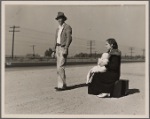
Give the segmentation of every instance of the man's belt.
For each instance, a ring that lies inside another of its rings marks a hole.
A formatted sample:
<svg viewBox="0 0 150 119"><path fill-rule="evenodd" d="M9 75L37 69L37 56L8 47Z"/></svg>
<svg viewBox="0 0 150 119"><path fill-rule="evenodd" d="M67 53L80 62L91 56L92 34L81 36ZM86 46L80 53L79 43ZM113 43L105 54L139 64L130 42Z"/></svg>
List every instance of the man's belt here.
<svg viewBox="0 0 150 119"><path fill-rule="evenodd" d="M57 43L56 46L61 46L61 44Z"/></svg>
<svg viewBox="0 0 150 119"><path fill-rule="evenodd" d="M55 45L58 46L64 47L66 45L62 45L58 43Z"/></svg>

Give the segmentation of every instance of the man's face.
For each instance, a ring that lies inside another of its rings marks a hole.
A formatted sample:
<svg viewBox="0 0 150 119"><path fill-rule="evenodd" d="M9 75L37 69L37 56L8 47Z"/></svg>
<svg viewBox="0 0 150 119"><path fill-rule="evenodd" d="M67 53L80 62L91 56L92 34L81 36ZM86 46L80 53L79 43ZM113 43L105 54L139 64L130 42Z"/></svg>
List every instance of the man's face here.
<svg viewBox="0 0 150 119"><path fill-rule="evenodd" d="M58 21L59 25L62 25L64 23L64 19L63 18L59 18Z"/></svg>

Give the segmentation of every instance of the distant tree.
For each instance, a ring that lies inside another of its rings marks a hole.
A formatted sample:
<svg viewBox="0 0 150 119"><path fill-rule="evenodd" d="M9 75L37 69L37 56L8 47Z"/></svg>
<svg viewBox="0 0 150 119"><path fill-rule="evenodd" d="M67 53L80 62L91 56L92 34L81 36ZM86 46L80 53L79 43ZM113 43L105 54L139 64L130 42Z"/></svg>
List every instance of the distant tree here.
<svg viewBox="0 0 150 119"><path fill-rule="evenodd" d="M33 54L27 54L26 57L29 58L33 57Z"/></svg>
<svg viewBox="0 0 150 119"><path fill-rule="evenodd" d="M33 54L27 54L26 57L29 58L40 58L40 55L39 54L35 54L33 57Z"/></svg>
<svg viewBox="0 0 150 119"><path fill-rule="evenodd" d="M75 54L74 57L77 58L100 58L102 54L100 53L101 54L95 53L97 54L91 54L93 55L86 53L78 53L80 54Z"/></svg>
<svg viewBox="0 0 150 119"><path fill-rule="evenodd" d="M52 51L53 52L51 48L49 48L49 49L45 51L45 56L50 57L52 55Z"/></svg>

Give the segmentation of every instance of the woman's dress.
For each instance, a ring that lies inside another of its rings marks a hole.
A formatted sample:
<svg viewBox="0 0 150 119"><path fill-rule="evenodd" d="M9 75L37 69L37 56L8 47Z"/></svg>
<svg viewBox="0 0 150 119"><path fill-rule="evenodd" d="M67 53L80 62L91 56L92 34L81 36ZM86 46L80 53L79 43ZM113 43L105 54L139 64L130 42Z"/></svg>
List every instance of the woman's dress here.
<svg viewBox="0 0 150 119"><path fill-rule="evenodd" d="M88 86L88 93L91 94L97 95L101 93L111 93L111 92L113 89L113 87L116 81L119 80L120 76L120 72L121 56L121 52L119 50L115 49L110 52L110 56L108 65L106 65L107 71L102 73L100 72L94 74L92 81Z"/></svg>

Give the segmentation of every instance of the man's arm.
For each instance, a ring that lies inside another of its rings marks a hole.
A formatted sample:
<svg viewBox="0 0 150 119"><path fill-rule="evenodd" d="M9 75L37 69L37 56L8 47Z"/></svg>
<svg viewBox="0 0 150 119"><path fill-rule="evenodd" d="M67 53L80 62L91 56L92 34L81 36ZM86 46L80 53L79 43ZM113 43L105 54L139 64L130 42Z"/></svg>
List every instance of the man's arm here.
<svg viewBox="0 0 150 119"><path fill-rule="evenodd" d="M53 52L56 52L56 48L57 40L57 34L58 30L57 28L55 36L54 45L52 49Z"/></svg>
<svg viewBox="0 0 150 119"><path fill-rule="evenodd" d="M68 28L66 30L67 39L66 40L66 44L65 48L68 49L69 46L72 41L72 29L69 25Z"/></svg>

